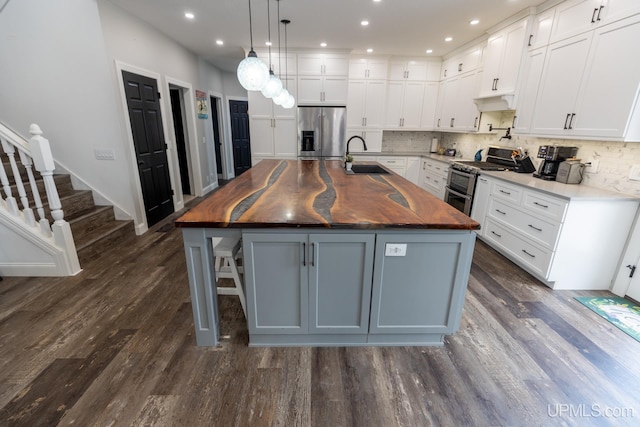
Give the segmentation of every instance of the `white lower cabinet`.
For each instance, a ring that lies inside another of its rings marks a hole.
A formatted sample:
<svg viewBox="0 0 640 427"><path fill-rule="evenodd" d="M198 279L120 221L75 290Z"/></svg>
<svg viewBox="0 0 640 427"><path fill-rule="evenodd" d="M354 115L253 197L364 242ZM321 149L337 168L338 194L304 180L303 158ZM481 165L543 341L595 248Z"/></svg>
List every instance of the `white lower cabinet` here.
<svg viewBox="0 0 640 427"><path fill-rule="evenodd" d="M398 156L378 156L376 161L394 172L404 177L405 177L406 171L407 158Z"/></svg>
<svg viewBox="0 0 640 427"><path fill-rule="evenodd" d="M638 206L638 201L617 196L562 198L536 189L493 177L480 175L476 189L472 217L483 226L479 234L482 239L520 266L554 289L609 289Z"/></svg>
<svg viewBox="0 0 640 427"><path fill-rule="evenodd" d="M481 228L475 232L479 235L482 236L484 232L483 222L487 212L491 188L491 183L486 177L478 176L475 187L472 208L470 217L481 224Z"/></svg>
<svg viewBox="0 0 640 427"><path fill-rule="evenodd" d="M417 185L419 185L420 172L421 162L421 158L419 157L408 156L406 159L406 171L404 177L408 180Z"/></svg>
<svg viewBox="0 0 640 427"><path fill-rule="evenodd" d="M444 200L445 194L445 189L448 175L449 165L448 163L433 159L427 158L423 158L421 161L421 166L419 182L420 187L442 200Z"/></svg>

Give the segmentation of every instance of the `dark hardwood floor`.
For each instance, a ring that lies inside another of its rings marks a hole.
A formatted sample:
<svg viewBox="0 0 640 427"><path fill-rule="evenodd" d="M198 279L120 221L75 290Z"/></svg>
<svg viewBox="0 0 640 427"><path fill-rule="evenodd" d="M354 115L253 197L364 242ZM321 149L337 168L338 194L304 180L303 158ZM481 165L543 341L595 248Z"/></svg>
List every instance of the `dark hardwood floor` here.
<svg viewBox="0 0 640 427"><path fill-rule="evenodd" d="M445 347L277 348L247 348L247 332L239 302L233 296L219 296L224 342L216 348L196 348L181 233L172 226L173 217L155 226L149 232L87 264L79 275L69 278L6 278L0 282L0 426L106 425L217 426L467 426L640 425L640 344L572 299L575 295L609 294L605 292L551 291L481 242L476 247L460 331L446 339Z"/></svg>

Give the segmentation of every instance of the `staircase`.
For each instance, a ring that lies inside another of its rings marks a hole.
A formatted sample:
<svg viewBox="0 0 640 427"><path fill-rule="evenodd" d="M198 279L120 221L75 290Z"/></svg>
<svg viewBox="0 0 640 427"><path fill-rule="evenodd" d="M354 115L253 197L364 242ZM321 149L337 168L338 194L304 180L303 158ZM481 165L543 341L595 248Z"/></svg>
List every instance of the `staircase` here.
<svg viewBox="0 0 640 427"><path fill-rule="evenodd" d="M39 173L34 173L33 177L41 200L41 205L45 219L36 220L45 231L50 235L53 227L53 237L57 237L55 228L56 224L67 222L70 229L80 265L95 259L110 248L126 243L126 241L135 237L134 220L116 220L112 206L96 206L91 190L78 190L74 189L70 176L63 174L53 174L53 179L61 207L62 213L56 208L57 202L50 206L48 194L45 183L46 179ZM23 167L18 168L20 178L17 183L9 156L0 148L0 158L9 186L9 191L16 199L21 208L28 201L28 206L33 208L34 216L39 216L40 210L34 208L40 204L35 201L33 191L29 191L30 182L27 168ZM0 202L7 207L7 201L0 198ZM40 224L47 221L54 226ZM23 212L19 217L26 217ZM6 188L0 187L6 193ZM20 193L23 197L17 198ZM14 158L18 157L17 151ZM56 216L59 221L55 222Z"/></svg>
<svg viewBox="0 0 640 427"><path fill-rule="evenodd" d="M88 190L74 190L70 176L62 174L55 174L54 178L62 206L65 219L70 225L81 265L95 258L108 249L135 235L133 220L125 221L115 219L113 206L98 206L94 204L92 192ZM17 187L7 156L0 152L0 156L12 189L13 194L17 194ZM43 206L47 217L52 222L49 204L43 199ZM43 178L39 177L36 181L41 194L45 194ZM22 182L28 182L26 169L21 169ZM29 200L33 203L33 196L29 193Z"/></svg>

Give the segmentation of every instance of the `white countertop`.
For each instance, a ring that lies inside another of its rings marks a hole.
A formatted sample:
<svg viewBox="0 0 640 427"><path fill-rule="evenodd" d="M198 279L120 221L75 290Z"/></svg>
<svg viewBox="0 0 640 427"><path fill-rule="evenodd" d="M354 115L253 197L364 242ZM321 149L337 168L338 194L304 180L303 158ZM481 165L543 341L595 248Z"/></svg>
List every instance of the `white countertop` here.
<svg viewBox="0 0 640 427"><path fill-rule="evenodd" d="M465 158L450 156L440 155L436 153L413 152L405 151L396 151L392 152L388 151L384 152L372 152L369 151L365 152L351 152L350 154L363 157L365 156L372 157L391 156L395 156L404 157L411 156L425 158L429 158L440 161L445 162L459 161L466 160L471 160Z"/></svg>
<svg viewBox="0 0 640 427"><path fill-rule="evenodd" d="M621 201L634 200L640 202L640 198L630 195L601 189L579 184L566 184L553 181L546 181L532 176L532 174L519 173L506 171L481 171L481 175L488 176L500 179L510 183L519 185L541 191L550 195L572 200L605 200L612 201L617 200Z"/></svg>

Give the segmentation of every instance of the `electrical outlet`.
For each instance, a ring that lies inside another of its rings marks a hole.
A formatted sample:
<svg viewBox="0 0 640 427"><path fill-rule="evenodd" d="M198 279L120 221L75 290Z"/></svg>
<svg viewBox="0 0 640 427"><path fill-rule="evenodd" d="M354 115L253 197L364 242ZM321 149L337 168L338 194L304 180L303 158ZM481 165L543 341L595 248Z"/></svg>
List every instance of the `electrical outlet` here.
<svg viewBox="0 0 640 427"><path fill-rule="evenodd" d="M101 160L115 160L115 154L113 150L111 149L94 149L95 157L96 159Z"/></svg>
<svg viewBox="0 0 640 427"><path fill-rule="evenodd" d="M640 165L636 165L632 166L629 175L629 180L640 181Z"/></svg>
<svg viewBox="0 0 640 427"><path fill-rule="evenodd" d="M395 244L387 243L385 246L385 256L406 256L407 244Z"/></svg>
<svg viewBox="0 0 640 427"><path fill-rule="evenodd" d="M598 159L590 158L585 161L585 172L590 173L595 173L598 171L599 165L600 160Z"/></svg>

